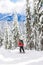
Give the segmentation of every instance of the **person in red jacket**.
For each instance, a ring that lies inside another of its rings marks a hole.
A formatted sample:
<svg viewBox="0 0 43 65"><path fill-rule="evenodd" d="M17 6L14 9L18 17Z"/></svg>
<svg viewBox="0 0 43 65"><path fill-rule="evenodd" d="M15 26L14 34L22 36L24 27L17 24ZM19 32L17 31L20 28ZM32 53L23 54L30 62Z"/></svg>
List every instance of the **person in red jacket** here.
<svg viewBox="0 0 43 65"><path fill-rule="evenodd" d="M24 53L24 45L23 40L21 40L19 39L18 45L20 48L20 54L23 50Z"/></svg>

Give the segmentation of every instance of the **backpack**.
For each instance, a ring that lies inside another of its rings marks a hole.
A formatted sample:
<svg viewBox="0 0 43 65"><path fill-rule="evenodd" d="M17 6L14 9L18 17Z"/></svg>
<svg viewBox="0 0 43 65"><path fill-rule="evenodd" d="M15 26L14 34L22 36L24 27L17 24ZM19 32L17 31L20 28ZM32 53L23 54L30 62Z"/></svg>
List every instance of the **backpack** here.
<svg viewBox="0 0 43 65"><path fill-rule="evenodd" d="M24 44L23 41L24 40L20 40L20 43L21 41L23 45Z"/></svg>

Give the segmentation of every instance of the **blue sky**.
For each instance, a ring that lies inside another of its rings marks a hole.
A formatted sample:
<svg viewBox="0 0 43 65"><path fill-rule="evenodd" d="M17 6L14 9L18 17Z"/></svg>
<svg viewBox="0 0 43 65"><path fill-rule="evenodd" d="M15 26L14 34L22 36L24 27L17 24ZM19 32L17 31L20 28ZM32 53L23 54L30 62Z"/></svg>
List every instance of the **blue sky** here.
<svg viewBox="0 0 43 65"><path fill-rule="evenodd" d="M13 2L17 2L21 0L19 0L10 0Z"/></svg>
<svg viewBox="0 0 43 65"><path fill-rule="evenodd" d="M17 2L19 0L10 0L13 2Z"/></svg>

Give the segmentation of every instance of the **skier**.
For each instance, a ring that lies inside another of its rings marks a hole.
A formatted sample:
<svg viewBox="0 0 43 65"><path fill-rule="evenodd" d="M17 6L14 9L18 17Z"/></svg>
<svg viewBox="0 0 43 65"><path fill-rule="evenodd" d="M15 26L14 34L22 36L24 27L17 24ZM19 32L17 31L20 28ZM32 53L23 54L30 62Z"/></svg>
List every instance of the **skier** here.
<svg viewBox="0 0 43 65"><path fill-rule="evenodd" d="M24 45L23 40L21 40L19 39L18 45L20 48L20 54L23 50L23 53L25 53L24 49Z"/></svg>

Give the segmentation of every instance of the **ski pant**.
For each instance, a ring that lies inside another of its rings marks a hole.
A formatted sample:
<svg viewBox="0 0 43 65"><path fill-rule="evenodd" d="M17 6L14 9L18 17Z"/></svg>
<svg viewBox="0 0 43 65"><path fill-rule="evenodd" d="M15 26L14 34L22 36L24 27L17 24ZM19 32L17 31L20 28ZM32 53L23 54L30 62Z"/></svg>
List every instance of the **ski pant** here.
<svg viewBox="0 0 43 65"><path fill-rule="evenodd" d="M24 47L22 46L20 46L20 54L23 50L24 53Z"/></svg>

